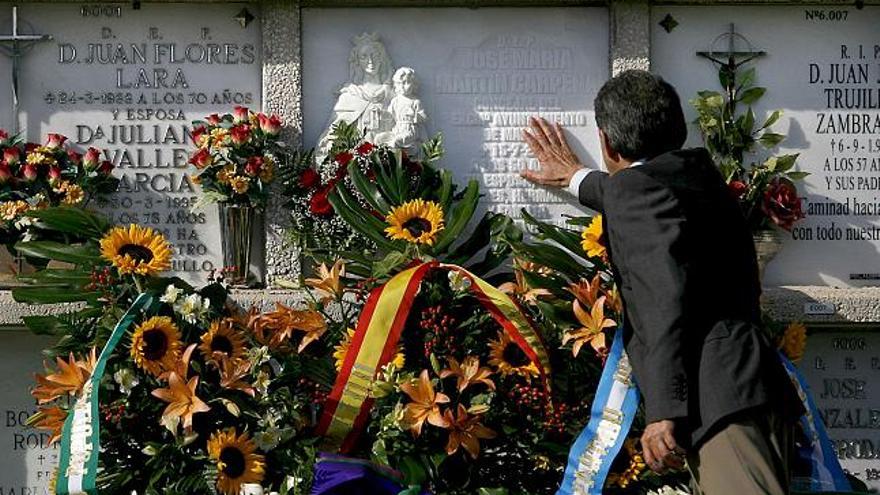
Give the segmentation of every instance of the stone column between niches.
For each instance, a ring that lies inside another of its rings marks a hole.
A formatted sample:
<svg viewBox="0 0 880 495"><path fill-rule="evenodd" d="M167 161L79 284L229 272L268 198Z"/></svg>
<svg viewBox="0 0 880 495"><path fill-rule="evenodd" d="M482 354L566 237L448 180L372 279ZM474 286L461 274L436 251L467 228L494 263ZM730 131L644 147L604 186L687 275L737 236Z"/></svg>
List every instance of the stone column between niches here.
<svg viewBox="0 0 880 495"><path fill-rule="evenodd" d="M288 0L263 0L261 4L263 65L262 70L263 112L277 114L285 124L282 134L283 139L295 150L302 145L303 116L302 111L302 71L300 2ZM297 280L299 272L299 253L289 245L287 234L290 215L282 205L283 199L279 192L280 185L276 185L266 218L267 241L266 250L266 262L267 284L270 288L277 278Z"/></svg>
<svg viewBox="0 0 880 495"><path fill-rule="evenodd" d="M650 70L650 6L648 0L611 0L609 9L610 60L612 76L629 69L635 69Z"/></svg>

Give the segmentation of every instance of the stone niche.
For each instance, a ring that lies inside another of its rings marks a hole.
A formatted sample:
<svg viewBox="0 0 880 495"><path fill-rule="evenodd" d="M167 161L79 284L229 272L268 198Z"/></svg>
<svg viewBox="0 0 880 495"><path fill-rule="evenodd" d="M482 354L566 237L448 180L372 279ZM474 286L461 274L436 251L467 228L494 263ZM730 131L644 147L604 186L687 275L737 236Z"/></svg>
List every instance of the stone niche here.
<svg viewBox="0 0 880 495"><path fill-rule="evenodd" d="M419 80L419 94L428 116L427 135L443 132L446 154L440 164L452 170L459 184L476 177L484 194L483 207L514 216L524 207L538 219L560 221L562 213L578 213L562 195L527 185L518 175L519 171L537 165L520 136L529 115L541 115L565 125L577 152L592 166L601 163L591 101L609 74L607 8L462 9L456 8L415 9L411 8L326 9L308 8L302 13L304 146L313 148L326 127L341 85L349 81L349 57L355 37L365 32L379 35L395 68L404 66L413 68Z"/></svg>
<svg viewBox="0 0 880 495"><path fill-rule="evenodd" d="M192 209L200 192L189 176L188 153L193 149L189 133L191 122L215 112L230 111L235 104L261 109L261 32L258 5L240 3L190 4L144 3L136 10L131 3L95 4L25 2L18 6L20 33L52 35L52 39L33 44L21 58L19 85L20 104L19 123L29 141L39 141L49 132L63 133L80 152L91 145L106 150L106 157L116 165L116 175L123 179L119 192L104 209L114 222L124 224L135 222L161 230L174 245L174 273L194 284L203 284L211 270L222 267L218 214L215 207ZM0 60L0 127L11 130L14 118L11 106L11 59L3 55ZM0 27L10 33L12 5L0 3ZM252 16L246 24L237 19L244 8Z"/></svg>
<svg viewBox="0 0 880 495"><path fill-rule="evenodd" d="M716 69L709 60L697 56L697 51L728 51L728 33L732 23L736 31L735 51L767 51L748 66L757 67L757 84L769 90L755 109L758 123L773 109L783 109L783 117L772 129L787 135L779 153L800 153L798 168L811 174L800 186L807 219L796 226L778 257L768 267L765 282L767 286L800 285L851 287L880 285L880 90L880 39L877 35L880 6L832 6L656 6L652 8L651 67L678 88L690 121L696 116L687 101L702 89L720 90ZM692 126L689 144L700 145L698 128ZM668 32L660 23L672 28Z"/></svg>

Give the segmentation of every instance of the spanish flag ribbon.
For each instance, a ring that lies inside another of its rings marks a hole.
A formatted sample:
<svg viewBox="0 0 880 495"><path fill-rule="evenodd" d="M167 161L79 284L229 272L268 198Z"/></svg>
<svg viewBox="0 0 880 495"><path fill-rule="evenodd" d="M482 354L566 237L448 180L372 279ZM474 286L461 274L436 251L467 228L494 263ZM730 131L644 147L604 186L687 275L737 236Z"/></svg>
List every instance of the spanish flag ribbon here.
<svg viewBox="0 0 880 495"><path fill-rule="evenodd" d="M458 272L464 279L469 281L468 288L485 308L538 368L545 387L549 388L550 366L549 355L535 327L513 299L463 268L453 265L443 265L437 262L428 262L410 268L396 275L385 284L372 291L359 318L351 344L324 410L316 432L326 438L328 447L345 453L352 450L367 421L373 402L370 393L372 383L378 371L393 358L404 327L423 279L431 270L440 269Z"/></svg>

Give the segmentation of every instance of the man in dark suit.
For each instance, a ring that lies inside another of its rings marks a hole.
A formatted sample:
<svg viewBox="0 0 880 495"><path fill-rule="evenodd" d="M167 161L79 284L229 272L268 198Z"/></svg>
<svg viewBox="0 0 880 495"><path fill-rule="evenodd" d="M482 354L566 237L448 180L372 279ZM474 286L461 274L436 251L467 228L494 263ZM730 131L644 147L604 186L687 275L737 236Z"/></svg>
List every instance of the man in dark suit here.
<svg viewBox="0 0 880 495"><path fill-rule="evenodd" d="M687 131L680 101L671 85L646 71L627 71L605 83L595 99L595 110L603 157L608 173L584 167L568 146L562 127L536 118L522 135L540 163L539 170L522 172L522 176L535 184L569 189L585 206L604 214L610 258L625 305L625 344L644 403L647 425L641 440L646 462L655 472L684 468L686 459L697 489L705 495L782 495L788 492L789 425L798 412L799 401L776 353L760 327L760 283L752 237L737 203L705 149L682 149Z"/></svg>

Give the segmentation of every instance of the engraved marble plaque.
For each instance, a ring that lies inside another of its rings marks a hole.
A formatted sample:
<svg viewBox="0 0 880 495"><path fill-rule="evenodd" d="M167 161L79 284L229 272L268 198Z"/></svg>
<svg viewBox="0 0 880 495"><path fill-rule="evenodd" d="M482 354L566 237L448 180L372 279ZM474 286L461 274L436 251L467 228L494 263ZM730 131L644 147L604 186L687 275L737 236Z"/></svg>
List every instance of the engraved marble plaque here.
<svg viewBox="0 0 880 495"><path fill-rule="evenodd" d="M773 130L789 135L779 152L800 152L799 168L812 174L800 188L806 220L796 225L781 253L768 266L765 281L768 285L818 285L855 286L880 285L880 113L880 7L842 5L834 8L818 6L659 7L652 9L652 68L676 86L685 102L702 89L719 90L717 72L709 61L696 56L696 51L707 51L717 36L729 30L730 23L758 50L768 51L766 56L755 61L758 85L769 88L756 110L759 123L769 110L782 109L785 113ZM669 33L658 24L669 14L678 24ZM700 144L698 129L691 127L689 143ZM727 40L718 42L716 49L727 50ZM740 39L736 49L748 49ZM686 105L690 119L697 115Z"/></svg>
<svg viewBox="0 0 880 495"><path fill-rule="evenodd" d="M842 465L846 470L866 483L871 488L880 490L880 380L880 334L872 331L842 331L818 330L810 334L805 354L799 366L809 383L818 408Z"/></svg>
<svg viewBox="0 0 880 495"><path fill-rule="evenodd" d="M313 147L327 124L340 86L349 80L349 55L354 37L364 32L378 33L395 67L413 67L420 81L419 94L428 116L427 133L443 132L447 152L442 162L462 183L473 176L481 182L485 207L518 217L521 207L540 219L561 222L563 213L578 213L566 196L530 186L517 175L521 169L537 166L519 135L529 115L536 114L564 123L577 153L592 167L601 162L592 104L595 94L608 76L608 20L605 8L477 9L303 9L304 143Z"/></svg>
<svg viewBox="0 0 880 495"><path fill-rule="evenodd" d="M27 392L34 384L33 373L42 371L41 350L52 345L52 338L32 336L27 330L2 330L0 334L3 344L3 357L0 361L0 374L5 378L0 384L0 411L2 423L0 430L0 463L4 467L0 474L0 494L48 495L48 485L58 461L58 447L48 445L51 435L48 431L31 429L25 426L25 422L36 410L35 401Z"/></svg>
<svg viewBox="0 0 880 495"><path fill-rule="evenodd" d="M76 146L105 148L122 181L119 192L105 209L117 223L135 222L162 230L174 245L174 272L192 283L202 284L211 269L222 267L217 208L191 209L200 190L190 180L187 156L192 147L189 131L192 121L214 112L230 111L236 104L259 110L261 91L260 26L256 19L243 27L234 17L245 7L256 17L259 10L252 4L170 4L144 3L135 11L130 2L104 5L24 3L18 12L40 34L51 34L54 40L36 45L22 58L21 125L31 141L49 132L65 133Z"/></svg>

